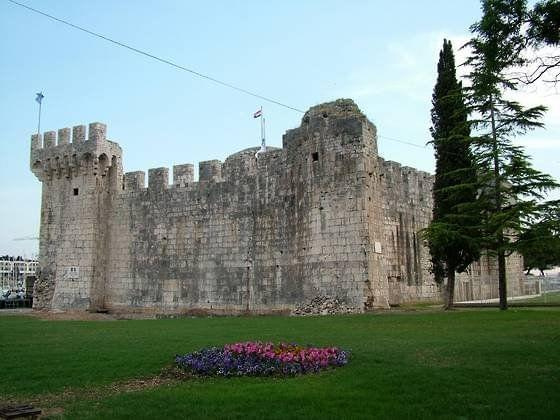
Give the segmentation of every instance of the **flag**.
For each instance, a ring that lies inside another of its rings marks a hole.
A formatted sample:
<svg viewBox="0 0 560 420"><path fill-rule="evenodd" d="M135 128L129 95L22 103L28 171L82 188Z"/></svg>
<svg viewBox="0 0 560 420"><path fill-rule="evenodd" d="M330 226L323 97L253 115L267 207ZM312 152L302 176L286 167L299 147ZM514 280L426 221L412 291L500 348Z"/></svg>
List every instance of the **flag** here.
<svg viewBox="0 0 560 420"><path fill-rule="evenodd" d="M258 118L262 116L262 109L261 109L257 111L253 114L253 118Z"/></svg>
<svg viewBox="0 0 560 420"><path fill-rule="evenodd" d="M40 105L41 104L44 97L45 96L41 93L43 92L38 92L40 93L36 93L36 99L35 97L36 103L37 101Z"/></svg>

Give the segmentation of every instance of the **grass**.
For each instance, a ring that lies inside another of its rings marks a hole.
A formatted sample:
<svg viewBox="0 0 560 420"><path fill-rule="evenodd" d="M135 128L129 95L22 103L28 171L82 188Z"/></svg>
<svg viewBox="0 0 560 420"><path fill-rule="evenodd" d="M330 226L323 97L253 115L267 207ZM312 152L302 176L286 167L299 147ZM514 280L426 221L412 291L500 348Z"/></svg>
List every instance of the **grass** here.
<svg viewBox="0 0 560 420"><path fill-rule="evenodd" d="M552 304L560 304L560 291L546 293L536 297L513 301L511 302L520 303L524 303L539 304L543 303Z"/></svg>
<svg viewBox="0 0 560 420"><path fill-rule="evenodd" d="M34 403L49 410L55 417L88 419L119 418L311 418L556 418L560 407L560 311L552 309L500 311L492 310L302 318L268 317L204 318L125 321L43 321L29 317L0 316L0 354L4 363L0 379L0 399ZM345 367L319 374L285 379L273 378L194 379L171 382L159 387L120 390L115 385L134 378L153 377L179 353L186 353L205 346L254 339L341 346L352 351L351 362Z"/></svg>

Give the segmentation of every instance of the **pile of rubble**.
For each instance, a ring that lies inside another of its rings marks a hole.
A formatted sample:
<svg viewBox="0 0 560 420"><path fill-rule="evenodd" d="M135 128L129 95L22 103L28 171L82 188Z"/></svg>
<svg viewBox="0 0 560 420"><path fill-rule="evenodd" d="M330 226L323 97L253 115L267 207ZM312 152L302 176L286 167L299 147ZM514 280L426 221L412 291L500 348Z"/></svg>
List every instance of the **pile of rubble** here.
<svg viewBox="0 0 560 420"><path fill-rule="evenodd" d="M34 284L33 291L33 305L34 309L48 309L50 303L52 299L54 294L55 284L52 277L38 275L38 277Z"/></svg>
<svg viewBox="0 0 560 420"><path fill-rule="evenodd" d="M310 301L311 302L300 304L293 310L292 315L298 316L321 315L348 314L356 312L355 308L348 306L340 298L325 296L317 296Z"/></svg>

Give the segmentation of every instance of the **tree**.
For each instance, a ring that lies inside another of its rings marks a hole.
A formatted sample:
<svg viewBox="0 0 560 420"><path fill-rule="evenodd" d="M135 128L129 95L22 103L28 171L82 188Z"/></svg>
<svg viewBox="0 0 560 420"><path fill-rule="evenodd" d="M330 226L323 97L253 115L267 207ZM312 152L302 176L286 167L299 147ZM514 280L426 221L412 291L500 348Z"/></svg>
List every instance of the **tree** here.
<svg viewBox="0 0 560 420"><path fill-rule="evenodd" d="M532 11L528 13L528 21L529 23L528 36L532 43L537 45L542 44L556 46L560 44L560 1L556 0L544 0L536 3Z"/></svg>
<svg viewBox="0 0 560 420"><path fill-rule="evenodd" d="M544 270L560 265L560 232L555 224L545 220L537 223L532 226L519 237L519 250L524 258L524 267L529 275L531 270L536 268L540 271L542 276Z"/></svg>
<svg viewBox="0 0 560 420"><path fill-rule="evenodd" d="M432 122L431 132L436 162L436 170L433 191L434 202L432 223L423 232L423 236L427 240L431 256L432 270L439 284L447 277L445 309L451 309L453 305L455 280L455 273L464 271L470 263L480 257L478 240L477 215L464 211L463 206L476 200L476 173L469 147L470 130L467 121L467 110L464 102L461 83L457 81L454 55L451 42L444 39L443 46L439 56L437 81L433 91L431 116Z"/></svg>
<svg viewBox="0 0 560 420"><path fill-rule="evenodd" d="M544 126L540 120L547 108L540 106L525 109L520 103L506 99L506 93L517 90L517 82L508 78L508 71L523 63L524 34L523 27L527 11L525 0L482 0L482 19L471 27L473 37L467 44L473 50L466 63L472 67L468 78L472 85L467 89L468 105L472 117L471 124L477 135L472 137L474 152L477 160L479 183L479 195L476 203L483 218L482 238L484 247L497 256L500 306L502 310L507 309L506 255L518 249L518 237L534 220L538 220L547 209L557 204L543 201L547 192L558 186L552 178L533 169L523 149L512 144L512 139L533 129Z"/></svg>
<svg viewBox="0 0 560 420"><path fill-rule="evenodd" d="M522 40L522 45L529 53L524 60L522 71L516 71L512 74L512 78L525 84L531 84L540 80L544 82L552 83L556 84L559 80L560 76L560 50L557 48L560 44L560 0L543 0L536 3L532 10L525 10L524 24L523 29L525 32ZM545 49L543 47L554 47Z"/></svg>

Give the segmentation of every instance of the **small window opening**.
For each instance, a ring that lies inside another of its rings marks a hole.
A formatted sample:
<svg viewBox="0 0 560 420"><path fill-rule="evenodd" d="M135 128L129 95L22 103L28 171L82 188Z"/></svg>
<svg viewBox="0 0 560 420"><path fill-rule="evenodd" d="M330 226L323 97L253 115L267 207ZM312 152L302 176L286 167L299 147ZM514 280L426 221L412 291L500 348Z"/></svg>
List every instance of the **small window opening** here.
<svg viewBox="0 0 560 420"><path fill-rule="evenodd" d="M319 156L318 152L313 152L312 155L312 159L314 162L319 160Z"/></svg>
<svg viewBox="0 0 560 420"><path fill-rule="evenodd" d="M78 196L79 193L79 189L78 188L74 188L73 190L73 194L74 196Z"/></svg>

